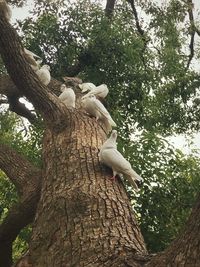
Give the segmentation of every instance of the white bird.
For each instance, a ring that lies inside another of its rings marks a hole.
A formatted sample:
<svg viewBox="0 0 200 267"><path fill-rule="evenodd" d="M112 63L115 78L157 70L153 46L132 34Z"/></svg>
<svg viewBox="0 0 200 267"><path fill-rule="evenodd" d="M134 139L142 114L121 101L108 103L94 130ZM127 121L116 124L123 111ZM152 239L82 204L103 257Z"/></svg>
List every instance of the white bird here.
<svg viewBox="0 0 200 267"><path fill-rule="evenodd" d="M47 86L49 83L51 79L50 71L50 67L47 65L43 65L40 69L36 71L36 73L39 79L43 84Z"/></svg>
<svg viewBox="0 0 200 267"><path fill-rule="evenodd" d="M24 54L27 61L30 65L34 71L35 71L39 70L40 64L42 61L41 57L38 56L32 52L25 48L24 49Z"/></svg>
<svg viewBox="0 0 200 267"><path fill-rule="evenodd" d="M112 180L113 179L115 179L116 175L119 174L123 174L127 179L132 186L137 190L138 188L136 182L135 184L135 180L142 182L143 178L138 175L132 168L131 165L123 156L117 149L116 141L117 137L117 131L113 130L109 138L105 141L100 150L99 156L99 160L103 163L111 168L112 168L113 174Z"/></svg>
<svg viewBox="0 0 200 267"><path fill-rule="evenodd" d="M12 16L12 12L10 7L5 0L0 0L0 8L8 22L10 21Z"/></svg>
<svg viewBox="0 0 200 267"><path fill-rule="evenodd" d="M63 92L59 95L59 99L69 108L73 107L74 108L75 108L75 104L76 96L73 89L71 88L67 88L65 84L62 84L60 88L61 92Z"/></svg>
<svg viewBox="0 0 200 267"><path fill-rule="evenodd" d="M79 87L82 91L82 93L89 91L91 91L91 90L96 88L96 86L92 83L81 83L83 84L79 84Z"/></svg>
<svg viewBox="0 0 200 267"><path fill-rule="evenodd" d="M105 126L107 132L108 132L112 129L112 125L114 127L116 127L116 124L111 117L109 113L102 103L93 95L89 95L89 96L83 99L81 99L81 102L82 106L86 112L95 117L98 122L98 120L102 121Z"/></svg>
<svg viewBox="0 0 200 267"><path fill-rule="evenodd" d="M107 86L106 84L102 84L90 90L90 92L89 92L81 98L84 98L88 97L88 96L93 94L94 95L98 98L105 98L107 95L109 91Z"/></svg>

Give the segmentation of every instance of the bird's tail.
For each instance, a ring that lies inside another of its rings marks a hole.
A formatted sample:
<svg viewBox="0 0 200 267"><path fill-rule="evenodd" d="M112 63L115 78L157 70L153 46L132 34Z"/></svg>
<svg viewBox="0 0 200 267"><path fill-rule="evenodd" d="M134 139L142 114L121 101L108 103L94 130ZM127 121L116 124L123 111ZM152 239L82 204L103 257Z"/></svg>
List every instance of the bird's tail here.
<svg viewBox="0 0 200 267"><path fill-rule="evenodd" d="M139 184L143 182L143 178L139 175L132 169L131 170L128 174L127 172L127 176L126 176L128 180L135 189L138 190L138 188L137 184Z"/></svg>
<svg viewBox="0 0 200 267"><path fill-rule="evenodd" d="M134 178L132 176L128 176L128 174L126 177L130 184L134 187L136 191L138 191L138 187L136 183Z"/></svg>
<svg viewBox="0 0 200 267"><path fill-rule="evenodd" d="M132 169L131 172L131 176L132 176L134 180L136 180L140 182L143 182L143 178L139 175Z"/></svg>
<svg viewBox="0 0 200 267"><path fill-rule="evenodd" d="M108 119L110 125L113 127L114 127L118 126L116 124L111 117Z"/></svg>
<svg viewBox="0 0 200 267"><path fill-rule="evenodd" d="M106 119L102 120L102 121L105 127L106 132L109 133L112 129L112 127L108 119Z"/></svg>

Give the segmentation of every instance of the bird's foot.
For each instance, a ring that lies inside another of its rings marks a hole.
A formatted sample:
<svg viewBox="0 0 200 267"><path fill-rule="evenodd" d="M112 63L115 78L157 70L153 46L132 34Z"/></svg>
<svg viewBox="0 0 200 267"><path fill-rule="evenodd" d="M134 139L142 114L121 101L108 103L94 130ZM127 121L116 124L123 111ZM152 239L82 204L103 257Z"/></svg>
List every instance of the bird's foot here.
<svg viewBox="0 0 200 267"><path fill-rule="evenodd" d="M116 178L117 177L113 176L109 179L112 180L114 183L116 179Z"/></svg>

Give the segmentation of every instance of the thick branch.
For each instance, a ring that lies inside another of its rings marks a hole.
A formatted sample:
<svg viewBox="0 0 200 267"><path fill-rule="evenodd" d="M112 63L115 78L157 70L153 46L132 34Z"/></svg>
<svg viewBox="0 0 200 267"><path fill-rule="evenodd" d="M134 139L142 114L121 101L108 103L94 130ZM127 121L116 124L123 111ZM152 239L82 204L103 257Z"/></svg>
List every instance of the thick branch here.
<svg viewBox="0 0 200 267"><path fill-rule="evenodd" d="M114 8L116 1L117 0L107 0L105 11L105 15L109 18L111 18L113 16Z"/></svg>
<svg viewBox="0 0 200 267"><path fill-rule="evenodd" d="M187 0L188 10L189 17L190 23L190 45L189 43L190 53L188 59L187 65L187 69L188 69L192 60L194 56L194 40L196 29L195 31L195 26L193 12L193 5L192 0Z"/></svg>
<svg viewBox="0 0 200 267"><path fill-rule="evenodd" d="M0 13L0 50L3 60L8 71L10 76L21 93L26 96L28 100L32 103L45 119L45 120L49 126L53 124L55 125L61 124L65 125L67 121L65 112L63 110L63 106L56 96L51 94L47 87L43 86L37 77L35 73L31 68L27 62L24 56L23 49L20 41L15 30L11 26L2 16Z"/></svg>
<svg viewBox="0 0 200 267"><path fill-rule="evenodd" d="M16 187L21 196L21 201L16 205L12 207L7 216L4 220L0 227L0 249L1 253L0 262L0 266L9 267L12 263L12 243L15 239L21 230L27 225L31 223L34 217L38 200L39 200L40 188L41 174L40 170L35 167L23 157L21 156L12 149L5 145L0 144L0 167L7 175Z"/></svg>
<svg viewBox="0 0 200 267"><path fill-rule="evenodd" d="M135 17L136 27L139 34L143 37L144 37L144 31L140 25L137 11L135 5L135 1L133 0L127 0L128 3L130 3L134 17Z"/></svg>
<svg viewBox="0 0 200 267"><path fill-rule="evenodd" d="M19 97L11 96L13 97L8 97L9 107L10 111L12 111L19 115L28 119L30 123L34 123L36 119L36 115L33 113L27 108L26 108L25 104L24 104L19 101Z"/></svg>
<svg viewBox="0 0 200 267"><path fill-rule="evenodd" d="M199 196L190 216L188 222L187 222L184 230L176 240L172 243L168 249L154 257L152 259L145 267L164 267L168 266L171 267L175 266L180 267L178 266L190 267L194 266L200 266L200 245L199 247L200 241L200 196Z"/></svg>
<svg viewBox="0 0 200 267"><path fill-rule="evenodd" d="M2 144L0 144L0 167L6 174L10 179L14 185L15 185L17 190L23 197L24 198L26 198L33 189L34 188L38 187L39 181L39 170L35 167L28 161L26 159L11 148L6 145ZM29 178L32 177L32 179Z"/></svg>
<svg viewBox="0 0 200 267"><path fill-rule="evenodd" d="M39 187L38 190L34 191L30 194L30 196L25 199L20 203L12 208L3 222L0 226L0 249L1 253L0 260L0 266L9 267L11 266L12 262L12 243L22 229L33 221L35 214L37 205L39 198Z"/></svg>

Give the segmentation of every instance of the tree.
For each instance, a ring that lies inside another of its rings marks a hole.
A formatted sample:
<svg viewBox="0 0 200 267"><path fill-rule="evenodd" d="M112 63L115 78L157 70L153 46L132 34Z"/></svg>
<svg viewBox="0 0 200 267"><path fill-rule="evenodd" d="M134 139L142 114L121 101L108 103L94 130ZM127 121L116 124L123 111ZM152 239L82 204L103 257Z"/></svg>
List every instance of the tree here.
<svg viewBox="0 0 200 267"><path fill-rule="evenodd" d="M153 256L148 254L136 217L132 209L130 201L123 183L119 180L115 183L110 183L111 171L99 163L98 152L106 136L103 126L83 112L80 107L80 99L81 95L78 90L77 79L68 78L67 84L74 87L77 97L77 106L75 110L68 109L58 100L59 89L61 82L53 79L48 87L42 85L27 62L22 52L23 46L14 28L9 24L0 9L0 50L3 61L10 77L2 76L1 92L16 99L21 96L25 96L34 106L35 110L41 115L45 128L42 147L42 168L36 166L7 145L0 143L0 166L16 187L20 197L20 202L9 211L0 228L0 249L2 253L0 260L1 265L5 267L12 265L12 243L21 229L33 221L33 229L29 246L29 251L18 264L18 267L24 261L30 261L30 266L151 266L200 266L199 247L200 198L198 198L183 232L178 237L165 251ZM146 86L153 74L152 69L145 64L145 56L150 55L147 49L148 39L139 23L134 1L128 1L135 18L138 38L134 33L135 47L128 50L124 60L128 60L129 55L138 47L139 55L134 68L143 66L137 77L135 84L128 65L121 71L116 84L124 84L124 92L129 94L123 99L124 94L120 95L118 105L120 113L118 122L125 122L121 126L132 125L134 119L131 115L124 120L127 114L127 110L122 108L126 105L129 95L134 95L135 110L132 114L136 114L141 127L152 130L153 126L158 125L159 131L164 133L168 125L174 125L174 128L182 131L186 128L180 118L168 118L162 123L162 119L166 114L161 113L153 117L150 111L156 111L148 107L154 103L158 106L164 103L168 111L178 110L177 115L186 115L197 110L189 108L185 111L180 108L182 103L191 97L199 83L198 78L192 71L183 77L183 71L187 70L180 63L178 41L176 47L172 49L169 37L165 41L165 45L161 44L162 54L158 53L160 73L168 78L162 83L155 79L156 85L152 84L156 96L148 102L148 88L142 85L143 80ZM109 41L105 32L112 33L111 37L118 36L118 31L112 32L112 22L115 1L107 1L107 17L100 26L100 32L104 32L93 41L89 40L84 51L79 51L75 64L65 70L76 75L83 70L83 77L87 77L93 68L101 66L103 77L108 80L108 76L113 77L114 71L107 62L102 60L103 50L101 56L96 57L100 50L97 45L103 36L102 46L108 47ZM116 42L113 47L118 55L117 59L123 59L120 43ZM169 50L174 53L171 59L176 64L173 69L169 69ZM162 100L158 91L163 89L167 91ZM172 6L179 2L173 1L168 13L173 17ZM198 32L197 27L193 25L191 37ZM178 40L176 27L173 31L172 37ZM168 92L169 84L175 87L172 94ZM148 8L154 15L155 7L150 5ZM128 91L126 82L131 84L133 90ZM156 17L162 16L167 14L160 12ZM166 32L169 26L166 22L164 30ZM197 118L190 123L196 122L195 126L198 127ZM190 62L193 58L191 41L191 53ZM27 117L30 122L30 117L23 113L19 114ZM146 123L146 118L151 119L151 123ZM62 68L56 75L63 74ZM98 71L95 80L100 79ZM40 22L47 18L44 14ZM186 82L190 82L189 92ZM188 60L186 64L188 68L190 64ZM110 73L107 77L105 69ZM132 105L129 110L134 111ZM191 18L191 9L188 10ZM177 101L181 96L181 102ZM158 84L159 88L155 89Z"/></svg>

